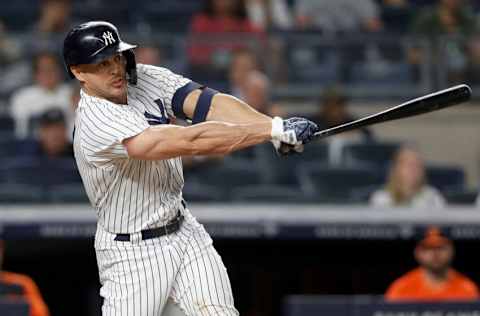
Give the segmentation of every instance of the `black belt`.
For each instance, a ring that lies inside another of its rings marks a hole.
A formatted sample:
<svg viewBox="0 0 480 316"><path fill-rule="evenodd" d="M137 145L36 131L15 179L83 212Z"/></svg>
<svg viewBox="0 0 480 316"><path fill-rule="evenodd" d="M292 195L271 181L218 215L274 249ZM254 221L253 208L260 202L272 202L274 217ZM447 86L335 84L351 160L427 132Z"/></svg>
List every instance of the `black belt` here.
<svg viewBox="0 0 480 316"><path fill-rule="evenodd" d="M179 210L176 217L169 222L163 226L151 229L143 230L141 232L142 240L145 240L160 237L166 235L171 234L179 230L184 219L184 214L183 216ZM115 241L131 241L131 234L116 234Z"/></svg>

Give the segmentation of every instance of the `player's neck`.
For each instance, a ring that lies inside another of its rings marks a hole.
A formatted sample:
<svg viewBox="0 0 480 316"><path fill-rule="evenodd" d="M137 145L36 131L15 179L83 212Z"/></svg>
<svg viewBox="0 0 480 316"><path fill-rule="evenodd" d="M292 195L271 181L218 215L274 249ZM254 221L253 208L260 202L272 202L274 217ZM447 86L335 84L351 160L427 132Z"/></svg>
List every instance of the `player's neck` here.
<svg viewBox="0 0 480 316"><path fill-rule="evenodd" d="M125 93L120 96L116 97L105 96L93 90L88 88L86 85L82 85L82 88L84 92L90 96L96 97L102 99L104 99L116 104L127 104L128 101L127 96L127 91L125 91Z"/></svg>

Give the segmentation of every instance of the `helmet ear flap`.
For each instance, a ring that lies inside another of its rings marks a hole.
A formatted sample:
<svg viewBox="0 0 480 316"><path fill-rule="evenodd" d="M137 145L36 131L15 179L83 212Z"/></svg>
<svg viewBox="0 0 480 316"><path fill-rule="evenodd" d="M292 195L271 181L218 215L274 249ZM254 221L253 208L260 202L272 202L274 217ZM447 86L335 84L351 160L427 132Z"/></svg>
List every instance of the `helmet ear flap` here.
<svg viewBox="0 0 480 316"><path fill-rule="evenodd" d="M137 79L136 62L134 53L131 49L129 50L123 51L122 53L126 60L126 71L128 75L128 79L131 84L135 84L137 83Z"/></svg>

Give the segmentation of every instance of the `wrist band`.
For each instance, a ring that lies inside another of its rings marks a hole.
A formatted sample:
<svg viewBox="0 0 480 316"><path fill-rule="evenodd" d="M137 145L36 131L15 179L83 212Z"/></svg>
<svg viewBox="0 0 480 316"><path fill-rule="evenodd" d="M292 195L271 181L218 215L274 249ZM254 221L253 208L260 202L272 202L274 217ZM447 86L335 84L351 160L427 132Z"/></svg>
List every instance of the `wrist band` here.
<svg viewBox="0 0 480 316"><path fill-rule="evenodd" d="M272 119L272 123L271 136L273 140L281 140L282 136L284 132L283 123L283 119L279 117L275 117Z"/></svg>

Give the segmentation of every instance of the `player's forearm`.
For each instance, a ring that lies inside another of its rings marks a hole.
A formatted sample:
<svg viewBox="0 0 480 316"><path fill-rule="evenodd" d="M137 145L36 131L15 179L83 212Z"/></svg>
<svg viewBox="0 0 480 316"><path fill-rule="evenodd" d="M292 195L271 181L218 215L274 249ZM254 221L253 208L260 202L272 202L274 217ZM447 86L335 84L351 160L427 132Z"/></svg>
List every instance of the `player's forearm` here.
<svg viewBox="0 0 480 316"><path fill-rule="evenodd" d="M221 122L207 122L194 126L188 127L184 129L186 142L188 147L187 151L189 155L220 155L228 154L232 152L271 140L271 130L272 124L270 119L268 122L245 124L233 124Z"/></svg>
<svg viewBox="0 0 480 316"><path fill-rule="evenodd" d="M271 134L272 122L267 122L248 124L233 124L218 122L207 122L188 127L172 126L167 126L155 128L150 128L141 134L134 137L124 142L127 148L129 155L134 158L148 160L159 160L182 156L201 155L222 155L251 146L265 142L271 139Z"/></svg>
<svg viewBox="0 0 480 316"><path fill-rule="evenodd" d="M218 94L214 96L210 110L207 116L207 121L217 121L241 124L260 122L270 122L271 118L268 116L259 112L244 102L232 96L225 94Z"/></svg>

